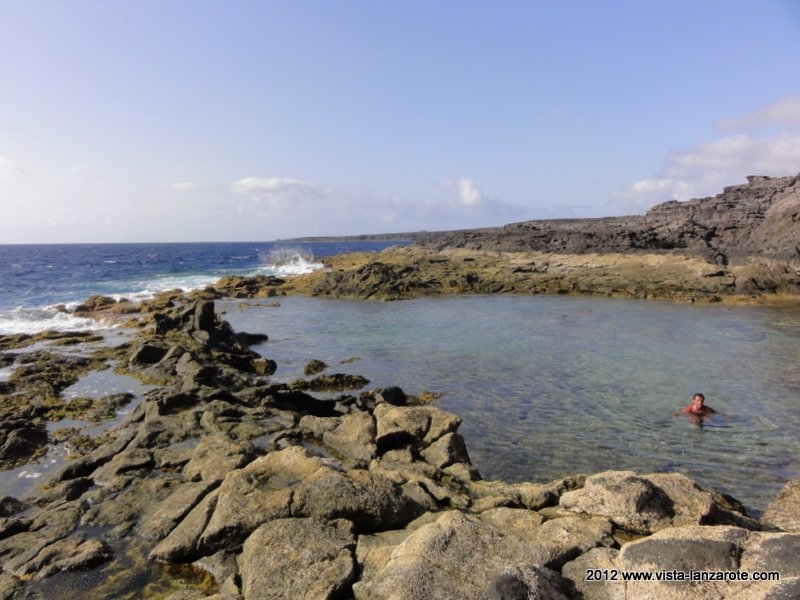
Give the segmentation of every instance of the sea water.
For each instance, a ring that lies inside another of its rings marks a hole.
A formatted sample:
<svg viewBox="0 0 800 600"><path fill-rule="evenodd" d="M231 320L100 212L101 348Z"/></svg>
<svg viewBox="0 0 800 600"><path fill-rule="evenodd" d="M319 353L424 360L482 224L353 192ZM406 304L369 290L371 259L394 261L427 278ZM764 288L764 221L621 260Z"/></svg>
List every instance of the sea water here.
<svg viewBox="0 0 800 600"><path fill-rule="evenodd" d="M265 275L288 276L308 272L321 267L320 258L343 252L380 250L395 242L286 242L119 244L0 245L0 334L17 333L34 333L48 329L67 330L95 329L101 327L99 323L64 312L63 307L71 308L92 295L100 294L120 299L140 300L151 297L157 292L179 288L186 290L200 288L213 283L225 275Z"/></svg>
<svg viewBox="0 0 800 600"><path fill-rule="evenodd" d="M442 395L435 405L460 415L470 457L484 478L518 481L546 481L577 473L592 473L609 469L630 469L639 472L682 472L705 486L736 496L754 515L763 511L787 479L800 477L800 309L685 305L670 302L545 296L477 296L422 299L388 303L285 297L277 304L252 301L220 304L235 329L269 334L270 340L254 349L279 363L274 379L288 381L302 376L303 365L313 357L330 364L328 371L356 373L371 379L370 388L398 385L412 395L428 390ZM699 425L677 412L699 391L720 414Z"/></svg>

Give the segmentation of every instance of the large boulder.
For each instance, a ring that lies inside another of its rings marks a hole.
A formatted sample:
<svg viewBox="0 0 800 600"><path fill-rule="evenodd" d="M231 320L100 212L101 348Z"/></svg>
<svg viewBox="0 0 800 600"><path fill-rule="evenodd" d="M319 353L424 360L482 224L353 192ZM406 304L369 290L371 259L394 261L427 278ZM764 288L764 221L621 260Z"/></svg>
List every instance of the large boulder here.
<svg viewBox="0 0 800 600"><path fill-rule="evenodd" d="M701 489L693 481L678 473L639 475L631 471L607 471L587 477L583 488L567 492L560 496L559 506L570 512L608 517L618 526L633 533L645 535L667 527L697 524L736 524L757 528L758 524L737 510L741 507L720 494Z"/></svg>
<svg viewBox="0 0 800 600"><path fill-rule="evenodd" d="M371 415L365 412L354 411L341 417L335 427L323 433L322 438L326 444L342 454L360 463L368 463L375 457L376 451L375 437L376 433L375 423Z"/></svg>
<svg viewBox="0 0 800 600"><path fill-rule="evenodd" d="M619 551L600 548L591 550L563 567L562 575L569 579L585 600L636 598L652 598L658 600L676 600L686 598L733 598L741 600L776 598L796 598L800 589L800 534L756 532L733 526L687 526L664 529L648 537L624 544ZM763 572L779 573L779 579L773 576L762 579Z"/></svg>
<svg viewBox="0 0 800 600"><path fill-rule="evenodd" d="M293 516L318 516L328 518L345 518L353 521L359 531L370 531L394 529L404 526L423 512L423 507L406 494L402 488L384 476L361 469L353 469L345 472L327 466L320 469L305 479L297 486L293 499L292 512Z"/></svg>
<svg viewBox="0 0 800 600"><path fill-rule="evenodd" d="M786 483L776 498L767 508L761 518L761 522L766 525L779 528L785 531L796 533L800 533L800 479L795 479Z"/></svg>
<svg viewBox="0 0 800 600"><path fill-rule="evenodd" d="M317 518L301 518L297 519L278 519L262 525L252 533L244 543L240 564L243 598L258 600L274 598L322 599L340 597L355 577L356 569L354 556L355 538L352 524L344 519L328 520Z"/></svg>
<svg viewBox="0 0 800 600"><path fill-rule="evenodd" d="M406 446L419 447L427 446L449 433L455 432L461 423L461 419L456 415L431 406L396 406L383 402L375 406L374 413L376 424L376 441L378 453L381 454L389 450Z"/></svg>
<svg viewBox="0 0 800 600"><path fill-rule="evenodd" d="M543 521L539 514L529 510L501 507L484 512L479 516L482 521L490 524L508 536L516 536L529 542L531 546L530 562L554 569L560 569L563 564L592 548L599 547L609 547L614 546L613 527L609 520L601 517L570 516Z"/></svg>
<svg viewBox="0 0 800 600"><path fill-rule="evenodd" d="M513 583L507 578L513 568L512 578L519 579L528 586L541 579L540 583L549 592L531 590L525 597L540 597L559 598L560 575L543 567L531 567L531 544L516 536L507 536L491 525L457 511L444 512L435 522L420 526L392 551L388 561L381 568L365 569L361 580L352 587L357 600L440 598L478 598L489 590L496 599L507 589L521 589L520 585ZM547 574L540 578L526 571L530 568Z"/></svg>
<svg viewBox="0 0 800 600"><path fill-rule="evenodd" d="M201 438L193 453L191 458L184 468L183 473L186 480L190 481L219 482L230 472L242 467L253 459L253 449L251 445L234 442L223 435L214 435Z"/></svg>

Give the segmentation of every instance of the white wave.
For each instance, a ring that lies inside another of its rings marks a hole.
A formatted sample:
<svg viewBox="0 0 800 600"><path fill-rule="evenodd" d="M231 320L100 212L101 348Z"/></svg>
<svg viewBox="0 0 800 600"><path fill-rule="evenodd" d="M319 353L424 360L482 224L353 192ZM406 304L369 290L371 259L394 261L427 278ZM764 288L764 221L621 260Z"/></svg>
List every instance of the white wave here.
<svg viewBox="0 0 800 600"><path fill-rule="evenodd" d="M140 288L127 294L123 293L111 295L118 299L125 297L130 300L139 300L148 299L161 292L177 289L184 291L189 291L206 287L213 284L220 279L220 275L210 274L204 274L200 275L190 275L166 276L140 283Z"/></svg>
<svg viewBox="0 0 800 600"><path fill-rule="evenodd" d="M315 260L313 256L298 249L294 248L277 248L262 258L262 262L267 263L259 269L262 273L280 276L287 276L305 274L324 268L323 264Z"/></svg>
<svg viewBox="0 0 800 600"><path fill-rule="evenodd" d="M34 334L49 330L66 331L79 331L103 329L108 329L113 326L92 319L76 316L51 307L41 309L19 308L0 314L0 335L23 333L28 334Z"/></svg>

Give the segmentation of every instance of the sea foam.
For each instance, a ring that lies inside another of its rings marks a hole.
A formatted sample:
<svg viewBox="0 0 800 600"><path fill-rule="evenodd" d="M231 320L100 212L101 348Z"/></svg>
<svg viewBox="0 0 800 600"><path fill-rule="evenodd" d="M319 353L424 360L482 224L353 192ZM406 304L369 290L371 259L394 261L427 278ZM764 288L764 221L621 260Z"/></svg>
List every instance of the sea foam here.
<svg viewBox="0 0 800 600"><path fill-rule="evenodd" d="M23 333L24 334L34 334L49 330L62 331L80 331L102 329L108 329L112 326L89 318L80 317L59 310L53 307L39 309L25 308L18 308L0 314L0 335Z"/></svg>

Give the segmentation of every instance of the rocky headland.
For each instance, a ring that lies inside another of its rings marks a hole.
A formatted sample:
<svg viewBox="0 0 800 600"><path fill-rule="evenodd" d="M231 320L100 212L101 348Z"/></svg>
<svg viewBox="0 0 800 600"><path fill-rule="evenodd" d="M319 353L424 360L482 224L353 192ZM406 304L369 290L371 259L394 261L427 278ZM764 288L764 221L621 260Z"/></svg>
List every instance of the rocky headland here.
<svg viewBox="0 0 800 600"><path fill-rule="evenodd" d="M76 313L121 322L131 336L115 345L97 333L51 333L0 337L0 364L12 374L0 383L0 466L10 470L40 458L56 443L67 448L70 455L31 492L0 498L0 598L166 598L170 600L292 598L368 599L699 598L775 599L800 597L800 482L791 480L759 519L751 518L734 498L699 486L682 474L621 471L566 475L552 482L511 483L485 480L471 463L458 416L398 387L374 389L358 374L335 372L319 360L308 363L304 380L274 383L275 362L250 349L270 332L237 332L215 312L215 298L252 298L292 294L383 299L457 293L556 293L708 301L795 301L800 290L798 178L755 178L714 198L658 206L645 216L616 219L522 223L498 229L419 236L416 245L330 259L323 271L286 280L271 277L225 278L213 287L188 294L172 291L140 304L96 296L75 309ZM135 378L147 385L147 392L65 400L62 392L88 373L107 370ZM748 580L679 581L689 573L748 573ZM100 435L87 436L64 422L109 423ZM778 572L781 579L754 580L753 573Z"/></svg>
<svg viewBox="0 0 800 600"><path fill-rule="evenodd" d="M218 283L217 288L228 296L245 297L291 294L393 300L440 294L542 293L708 302L795 302L800 291L800 176L786 177L750 177L747 184L730 187L716 196L683 202L671 201L655 206L644 215L603 218L530 221L494 228L413 235L413 245L393 247L377 255L366 253L334 257L326 261L327 269L286 281L273 278L229 278Z"/></svg>

